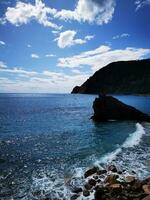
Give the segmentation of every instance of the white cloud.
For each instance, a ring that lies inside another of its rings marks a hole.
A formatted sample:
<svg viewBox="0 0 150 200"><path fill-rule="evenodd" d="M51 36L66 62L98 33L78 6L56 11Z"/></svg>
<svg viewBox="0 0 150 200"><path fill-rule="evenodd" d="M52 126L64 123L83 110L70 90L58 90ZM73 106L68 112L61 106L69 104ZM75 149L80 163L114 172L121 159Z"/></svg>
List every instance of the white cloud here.
<svg viewBox="0 0 150 200"><path fill-rule="evenodd" d="M113 39L125 38L131 36L127 33L124 33L120 35L113 36Z"/></svg>
<svg viewBox="0 0 150 200"><path fill-rule="evenodd" d="M95 37L93 36L85 36L85 38L83 39L76 39L75 37L77 33L76 31L72 30L66 30L68 31L61 32L58 38L57 38L54 40L58 42L57 43L58 47L63 48L72 46L78 44L83 44L87 42L87 41L92 39Z"/></svg>
<svg viewBox="0 0 150 200"><path fill-rule="evenodd" d="M5 45L7 44L3 41L0 41L0 45Z"/></svg>
<svg viewBox="0 0 150 200"><path fill-rule="evenodd" d="M59 93L70 92L76 83L80 84L86 80L89 76L89 74L82 74L68 75L63 73L57 72L48 71L44 71L40 73L33 74L29 74L28 75L29 71L23 71L13 70L8 69L10 73L16 73L15 79L9 79L4 77L0 77L0 91L7 92L49 92L57 92ZM17 71L17 73L15 72L13 71Z"/></svg>
<svg viewBox="0 0 150 200"><path fill-rule="evenodd" d="M18 79L18 78L14 80L5 78L1 79L0 77L0 92L33 92L54 93L60 93L71 92L72 88L77 84L75 83L81 84L89 77L86 75L76 75L74 76L69 76L63 77L65 78L61 80L57 80L53 81L53 79L47 78L32 77L27 79Z"/></svg>
<svg viewBox="0 0 150 200"><path fill-rule="evenodd" d="M32 55L31 53L31 58L35 58L36 59L40 58L38 54L33 53Z"/></svg>
<svg viewBox="0 0 150 200"><path fill-rule="evenodd" d="M4 18L0 18L0 23L3 24L7 22L7 21L16 26L20 26L20 25L29 23L30 21L35 20L40 24L41 24L46 27L50 27L57 30L61 30L63 26L59 26L52 21L56 18L64 20L75 20L79 22L82 22L95 23L99 25L106 24L110 21L111 21L114 13L115 7L115 0L78 0L74 10L65 10L65 9L58 11L57 9L49 7L44 4L42 0L35 0L35 4L34 4L18 1L17 2L15 7L8 7L6 11ZM56 32L53 33L56 34Z"/></svg>
<svg viewBox="0 0 150 200"><path fill-rule="evenodd" d="M80 84L86 80L89 76L89 74L85 73L80 73L72 75L66 74L62 72L46 71L39 72L33 71L24 70L23 68L17 67L9 68L6 64L1 61L0 62L0 92L57 92L59 93L70 92L74 86L77 82ZM9 78L7 77L7 73L13 74L13 78Z"/></svg>
<svg viewBox="0 0 150 200"><path fill-rule="evenodd" d="M135 3L136 7L136 11L143 7L147 5L150 5L150 0L136 0Z"/></svg>
<svg viewBox="0 0 150 200"><path fill-rule="evenodd" d="M150 54L150 49L136 48L130 48L130 47L123 49L112 49L108 46L100 46L99 48L89 51L84 52L78 55L77 55L71 57L59 58L58 61L58 66L66 68L66 67L71 68L73 68L85 66L90 66L93 71L94 72L99 69L108 64L112 62L126 60L134 60L143 58L143 56Z"/></svg>
<svg viewBox="0 0 150 200"><path fill-rule="evenodd" d="M33 71L29 71L25 70L20 67L16 67L10 68L2 61L0 61L0 72L13 73L17 75L18 74L19 75L34 76L38 74L37 72Z"/></svg>
<svg viewBox="0 0 150 200"><path fill-rule="evenodd" d="M75 74L81 74L81 71L78 69L74 69L71 71Z"/></svg>
<svg viewBox="0 0 150 200"><path fill-rule="evenodd" d="M4 67L6 68L0 68L0 72L4 72L9 73L19 74L28 76L32 76L37 75L37 72L33 71L28 71L21 68L13 67L15 68L10 68Z"/></svg>
<svg viewBox="0 0 150 200"><path fill-rule="evenodd" d="M56 35L60 32L58 30L54 30L51 32L55 35Z"/></svg>
<svg viewBox="0 0 150 200"><path fill-rule="evenodd" d="M0 69L8 68L7 67L7 65L2 61L0 61Z"/></svg>
<svg viewBox="0 0 150 200"><path fill-rule="evenodd" d="M40 24L41 24L46 27L49 27L60 30L62 28L60 27L51 21L52 16L55 14L56 14L57 10L49 7L46 7L42 0L35 0L35 5L29 4L31 3L26 3L19 1L17 3L15 7L8 7L6 12L5 15L4 19L12 24L16 26L20 26L20 25L29 23L31 20L35 20Z"/></svg>
<svg viewBox="0 0 150 200"><path fill-rule="evenodd" d="M52 54L46 54L45 57L56 57L56 55Z"/></svg>
<svg viewBox="0 0 150 200"><path fill-rule="evenodd" d="M96 36L92 35L87 35L86 37L85 35L85 40L90 40L94 38Z"/></svg>
<svg viewBox="0 0 150 200"><path fill-rule="evenodd" d="M64 9L56 13L54 16L61 19L66 20L75 20L79 22L82 22L95 23L99 25L106 24L110 21L111 21L114 13L115 5L115 0L78 0L77 4L74 10L66 10Z"/></svg>
<svg viewBox="0 0 150 200"><path fill-rule="evenodd" d="M27 47L29 48L33 47L29 44L27 44Z"/></svg>

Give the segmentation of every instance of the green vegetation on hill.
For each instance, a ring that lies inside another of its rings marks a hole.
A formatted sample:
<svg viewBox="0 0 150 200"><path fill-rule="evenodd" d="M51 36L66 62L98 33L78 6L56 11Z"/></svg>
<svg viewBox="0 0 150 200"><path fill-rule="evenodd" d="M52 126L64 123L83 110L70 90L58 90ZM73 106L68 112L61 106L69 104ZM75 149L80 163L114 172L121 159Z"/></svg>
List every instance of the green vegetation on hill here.
<svg viewBox="0 0 150 200"><path fill-rule="evenodd" d="M106 93L115 94L150 94L150 59L144 59L146 60L126 61L114 62L102 68L96 72L85 82L80 86L75 86L77 87L73 88L72 93L94 94L98 94L102 91L105 91Z"/></svg>

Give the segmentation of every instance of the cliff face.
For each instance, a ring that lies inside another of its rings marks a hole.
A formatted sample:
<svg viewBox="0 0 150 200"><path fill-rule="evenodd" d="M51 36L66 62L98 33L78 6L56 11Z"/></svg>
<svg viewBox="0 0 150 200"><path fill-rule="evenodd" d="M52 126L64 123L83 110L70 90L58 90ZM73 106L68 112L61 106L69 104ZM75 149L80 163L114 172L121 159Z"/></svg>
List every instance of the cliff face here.
<svg viewBox="0 0 150 200"><path fill-rule="evenodd" d="M102 91L105 91L105 93L116 94L150 94L150 59L144 59L146 60L131 61L127 61L115 62L108 65L99 70L85 82L80 86L76 86L72 91L72 93L94 94L98 94Z"/></svg>

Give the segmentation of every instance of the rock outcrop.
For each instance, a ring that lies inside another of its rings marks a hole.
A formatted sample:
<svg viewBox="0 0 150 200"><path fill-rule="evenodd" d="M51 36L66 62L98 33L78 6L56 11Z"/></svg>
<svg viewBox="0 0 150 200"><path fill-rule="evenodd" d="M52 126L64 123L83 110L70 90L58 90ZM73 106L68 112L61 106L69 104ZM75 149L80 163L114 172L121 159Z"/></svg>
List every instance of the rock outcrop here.
<svg viewBox="0 0 150 200"><path fill-rule="evenodd" d="M122 61L111 63L108 65L102 68L96 72L80 86L77 86L73 88L72 93L93 94L99 94L102 90L106 92L108 94L150 94L150 59L146 59L144 60L126 61Z"/></svg>
<svg viewBox="0 0 150 200"><path fill-rule="evenodd" d="M75 191L70 192L72 193L71 200L79 199L83 199L104 200L149 200L150 198L150 178L144 179L145 180L140 180L136 174L136 173L128 175L130 174L124 170L119 173L116 166L112 165L109 166L105 168L107 169L99 169L96 167L89 169L85 172L83 184L80 185L80 191L79 189L74 192ZM114 170L115 168L115 172L113 172ZM89 176L86 175L88 174Z"/></svg>
<svg viewBox="0 0 150 200"><path fill-rule="evenodd" d="M123 103L117 99L111 96L101 96L103 97L96 98L93 104L94 114L91 118L95 121L100 121L119 120L128 120L143 121L150 122L150 116L138 110L131 106L127 105Z"/></svg>

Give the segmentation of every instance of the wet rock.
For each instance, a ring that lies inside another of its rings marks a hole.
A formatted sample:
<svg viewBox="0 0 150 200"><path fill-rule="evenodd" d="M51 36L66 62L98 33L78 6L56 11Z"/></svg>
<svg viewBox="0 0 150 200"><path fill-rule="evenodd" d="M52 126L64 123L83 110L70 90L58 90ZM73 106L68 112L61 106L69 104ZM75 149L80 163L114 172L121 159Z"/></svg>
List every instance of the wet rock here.
<svg viewBox="0 0 150 200"><path fill-rule="evenodd" d="M99 170L98 169L97 174L100 175L107 173L107 171L105 170Z"/></svg>
<svg viewBox="0 0 150 200"><path fill-rule="evenodd" d="M105 192L104 187L97 187L96 191L94 195L95 196L95 200L99 200L104 199Z"/></svg>
<svg viewBox="0 0 150 200"><path fill-rule="evenodd" d="M75 200L81 195L77 194L75 194L71 196L71 200Z"/></svg>
<svg viewBox="0 0 150 200"><path fill-rule="evenodd" d="M98 176L97 177L96 175L92 177L96 180L98 180Z"/></svg>
<svg viewBox="0 0 150 200"><path fill-rule="evenodd" d="M150 195L147 196L141 200L150 200Z"/></svg>
<svg viewBox="0 0 150 200"><path fill-rule="evenodd" d="M133 169L132 172L133 174L137 174L136 173Z"/></svg>
<svg viewBox="0 0 150 200"><path fill-rule="evenodd" d="M110 187L113 193L121 193L122 189L122 188L121 184L114 184L110 185Z"/></svg>
<svg viewBox="0 0 150 200"><path fill-rule="evenodd" d="M115 174L110 174L112 175L108 175L105 180L104 182L110 184L110 185L118 183L117 179L119 176Z"/></svg>
<svg viewBox="0 0 150 200"><path fill-rule="evenodd" d="M127 200L140 200L144 198L146 196L144 194L139 192L137 195L137 193L133 193L131 190L130 193L124 193L124 194L127 198Z"/></svg>
<svg viewBox="0 0 150 200"><path fill-rule="evenodd" d="M98 168L96 167L92 167L94 168L91 168L85 172L84 177L86 178L94 174L98 171Z"/></svg>
<svg viewBox="0 0 150 200"><path fill-rule="evenodd" d="M108 171L117 172L117 169L115 165L112 165L108 166Z"/></svg>
<svg viewBox="0 0 150 200"><path fill-rule="evenodd" d="M143 185L142 188L145 194L150 194L150 185Z"/></svg>
<svg viewBox="0 0 150 200"><path fill-rule="evenodd" d="M82 192L82 188L78 187L80 188L77 187L75 188L73 188L72 192L74 193L78 193Z"/></svg>
<svg viewBox="0 0 150 200"><path fill-rule="evenodd" d="M90 179L88 182L90 185L95 186L96 185L96 181L94 179Z"/></svg>
<svg viewBox="0 0 150 200"><path fill-rule="evenodd" d="M88 197L90 194L91 193L87 190L83 190L83 196Z"/></svg>
<svg viewBox="0 0 150 200"><path fill-rule="evenodd" d="M99 179L98 178L97 183L101 183L101 180Z"/></svg>
<svg viewBox="0 0 150 200"><path fill-rule="evenodd" d="M129 184L123 183L123 184L125 187L126 191L130 192L132 188L133 187Z"/></svg>
<svg viewBox="0 0 150 200"><path fill-rule="evenodd" d="M90 190L91 190L93 186L91 184L87 183L84 185L85 189Z"/></svg>
<svg viewBox="0 0 150 200"><path fill-rule="evenodd" d="M125 182L130 184L134 182L135 182L135 177L133 176L126 176L125 178Z"/></svg>
<svg viewBox="0 0 150 200"><path fill-rule="evenodd" d="M142 186L141 181L138 180L137 179L132 187L132 190L136 192L138 192L142 190Z"/></svg>
<svg viewBox="0 0 150 200"><path fill-rule="evenodd" d="M144 185L150 185L150 178L147 178L141 182L143 186Z"/></svg>

